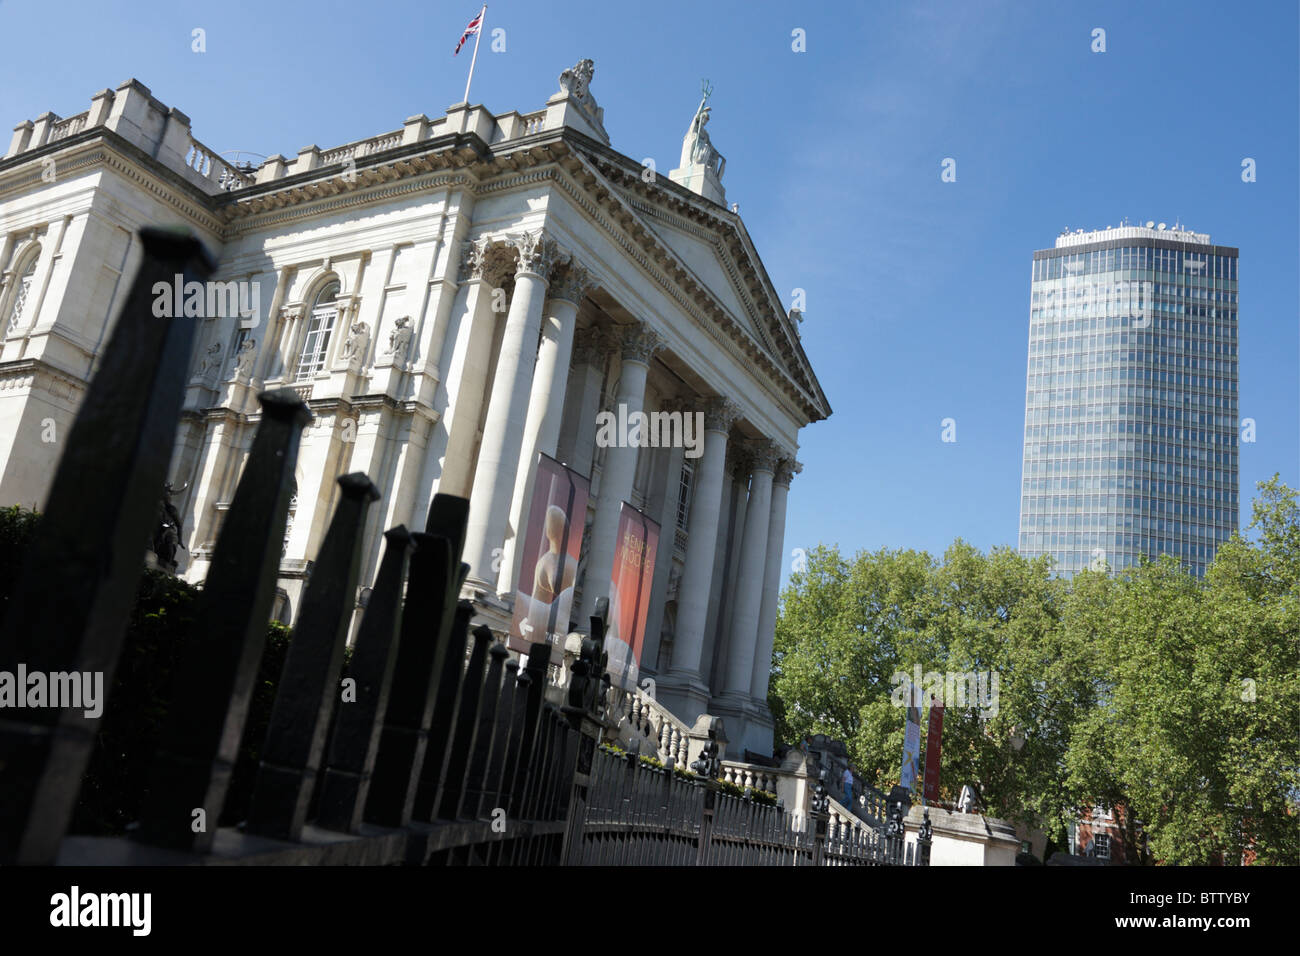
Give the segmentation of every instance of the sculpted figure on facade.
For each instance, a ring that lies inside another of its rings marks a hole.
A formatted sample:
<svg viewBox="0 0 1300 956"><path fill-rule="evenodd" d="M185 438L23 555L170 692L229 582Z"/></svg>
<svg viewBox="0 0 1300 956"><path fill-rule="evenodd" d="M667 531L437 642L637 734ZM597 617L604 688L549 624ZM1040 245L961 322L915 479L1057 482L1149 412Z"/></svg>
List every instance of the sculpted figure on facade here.
<svg viewBox="0 0 1300 956"><path fill-rule="evenodd" d="M250 337L242 343L236 353L234 369L234 378L238 380L246 380L251 373L256 351L256 340Z"/></svg>
<svg viewBox="0 0 1300 956"><path fill-rule="evenodd" d="M364 359L370 336L368 324L362 321L356 321L351 326L342 347L341 356L347 362L349 369L359 368Z"/></svg>
<svg viewBox="0 0 1300 956"><path fill-rule="evenodd" d="M195 377L208 387L215 387L221 370L224 351L223 346L219 343L213 343L208 348L200 361Z"/></svg>
<svg viewBox="0 0 1300 956"><path fill-rule="evenodd" d="M411 321L410 316L403 316L396 319L394 329L390 332L388 349L385 353L394 356L394 363L400 366L404 364L412 334Z"/></svg>

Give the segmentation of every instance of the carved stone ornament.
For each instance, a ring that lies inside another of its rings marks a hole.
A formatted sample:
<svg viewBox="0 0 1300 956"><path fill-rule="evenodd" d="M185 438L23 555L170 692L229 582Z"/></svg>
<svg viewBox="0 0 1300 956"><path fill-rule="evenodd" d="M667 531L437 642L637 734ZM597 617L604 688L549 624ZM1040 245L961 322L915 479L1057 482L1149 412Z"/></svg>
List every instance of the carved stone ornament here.
<svg viewBox="0 0 1300 956"><path fill-rule="evenodd" d="M396 319L394 327L389 336L389 344L386 353L394 356L395 361L399 364L404 361L412 335L411 320L409 316L403 316Z"/></svg>
<svg viewBox="0 0 1300 956"><path fill-rule="evenodd" d="M585 58L580 60L572 67L562 72L559 77L559 84L561 92L581 100L589 99L589 87L594 74L594 63L593 59Z"/></svg>
<svg viewBox="0 0 1300 956"><path fill-rule="evenodd" d="M221 369L224 350L220 343L214 343L209 346L199 364L196 376L201 379L205 385L215 386Z"/></svg>
<svg viewBox="0 0 1300 956"><path fill-rule="evenodd" d="M342 347L341 356L351 366L359 364L363 361L366 350L369 343L370 333L367 323L358 320L352 324Z"/></svg>
<svg viewBox="0 0 1300 956"><path fill-rule="evenodd" d="M491 237L486 236L463 242L462 246L459 275L459 281L480 280L484 278L484 272L490 258L489 254L496 241Z"/></svg>
<svg viewBox="0 0 1300 956"><path fill-rule="evenodd" d="M256 351L256 339L250 337L241 344L236 354L235 367L235 377L241 379L245 378L251 373Z"/></svg>
<svg viewBox="0 0 1300 956"><path fill-rule="evenodd" d="M724 433L729 432L731 428L743 415L743 410L735 403L724 397L716 397L709 400L704 408L705 420L705 429Z"/></svg>
<svg viewBox="0 0 1300 956"><path fill-rule="evenodd" d="M585 365L599 365L612 350L609 336L602 330L594 326L578 330L575 336L571 362L572 366L576 368Z"/></svg>
<svg viewBox="0 0 1300 956"><path fill-rule="evenodd" d="M752 466L755 471L775 472L778 460L788 454L785 450L775 443L769 440L759 440L749 444L752 457Z"/></svg>
<svg viewBox="0 0 1300 956"><path fill-rule="evenodd" d="M531 274L547 278L553 266L564 259L566 255L554 241L546 237L542 230L535 230L510 237L507 241L518 253L516 276Z"/></svg>
<svg viewBox="0 0 1300 956"><path fill-rule="evenodd" d="M635 322L618 328L616 332L624 361L633 361L648 364L655 354L665 348L666 342L662 336L648 325L642 322Z"/></svg>
<svg viewBox="0 0 1300 956"><path fill-rule="evenodd" d="M774 483L788 488L795 474L801 472L803 465L795 460L792 456L785 456L778 461L774 475Z"/></svg>
<svg viewBox="0 0 1300 956"><path fill-rule="evenodd" d="M598 287L599 282L586 268L574 262L570 262L565 268L557 271L550 284L549 293L551 297L566 300L578 306L590 291Z"/></svg>

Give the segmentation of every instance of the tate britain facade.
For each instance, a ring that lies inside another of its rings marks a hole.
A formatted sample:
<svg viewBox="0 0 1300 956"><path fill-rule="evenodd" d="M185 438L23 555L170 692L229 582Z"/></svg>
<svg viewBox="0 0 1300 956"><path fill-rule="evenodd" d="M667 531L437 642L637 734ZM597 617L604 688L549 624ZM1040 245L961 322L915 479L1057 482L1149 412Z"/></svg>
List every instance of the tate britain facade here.
<svg viewBox="0 0 1300 956"><path fill-rule="evenodd" d="M434 493L470 499L465 596L512 647L535 633L582 630L598 598L607 597L625 632L622 669L633 683L653 676L658 701L688 725L702 713L723 716L732 754L773 752L767 694L787 502L801 427L827 417L831 410L799 341L799 313L786 311L737 212L724 202L722 157L709 141L707 96L690 123L677 169L660 174L611 148L591 86L594 64L586 59L560 75L559 89L537 111L496 113L465 102L363 141L235 167L192 137L189 118L134 80L95 94L87 111L67 118L49 112L17 126L0 169L0 505L42 506L61 445L140 258L139 228L162 223L191 229L215 256L219 269L191 313L200 326L170 474L171 500L181 518L176 572L201 582L259 419L259 391L293 387L315 416L301 442L275 615L290 625L345 473L364 471L382 491L365 534L360 581L373 581L386 527L422 528ZM185 310L189 295L179 288L159 301Z"/></svg>

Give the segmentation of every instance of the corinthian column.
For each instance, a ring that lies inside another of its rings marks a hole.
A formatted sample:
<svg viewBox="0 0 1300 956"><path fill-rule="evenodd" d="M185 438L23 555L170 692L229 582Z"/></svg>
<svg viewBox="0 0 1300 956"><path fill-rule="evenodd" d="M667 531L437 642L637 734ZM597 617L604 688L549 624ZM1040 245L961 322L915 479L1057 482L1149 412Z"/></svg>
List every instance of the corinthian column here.
<svg viewBox="0 0 1300 956"><path fill-rule="evenodd" d="M638 452L637 447L619 444L607 449L599 487L599 496L588 548L581 609L577 619L579 626L586 627L597 598L608 595L615 551L621 503L631 496ZM644 323L636 322L616 330L622 355L622 364L614 411L620 421L643 411L645 387L649 364L654 354L664 347L661 336ZM626 407L626 417L620 412L619 405Z"/></svg>
<svg viewBox="0 0 1300 956"><path fill-rule="evenodd" d="M702 656L710 597L713 587L720 515L723 505L728 433L741 414L740 408L725 398L715 398L706 405L703 453L694 473L695 487L689 522L687 547L677 602L677 613L671 666L660 682L660 695L677 716L689 725L708 709L709 691L702 669Z"/></svg>
<svg viewBox="0 0 1300 956"><path fill-rule="evenodd" d="M510 526L514 530L506 542L498 590L504 593L513 589L518 575L518 565L522 558L521 533L532 498L536 475L534 464L538 451L552 457L556 455L565 398L565 389L579 306L596 282L582 265L571 264L552 277L541 330L541 341L536 360L510 510Z"/></svg>
<svg viewBox="0 0 1300 956"><path fill-rule="evenodd" d="M755 444L752 476L746 513L741 556L736 587L736 602L731 614L733 624L725 671L724 692L728 697L749 696L758 634L758 625L767 554L773 476L779 452L774 443L763 441Z"/></svg>
<svg viewBox="0 0 1300 956"><path fill-rule="evenodd" d="M803 467L791 457L783 457L778 461L773 480L764 580L758 623L758 638L752 672L750 694L760 709L765 708L770 674L781 567L784 556L784 534L789 486L794 474Z"/></svg>
<svg viewBox="0 0 1300 956"><path fill-rule="evenodd" d="M464 555L470 566L471 581L495 589L500 563L494 571L494 550L502 547L521 446L534 367L535 352L549 272L558 251L554 243L537 230L509 240L519 254L514 287L499 354L470 497L470 508Z"/></svg>

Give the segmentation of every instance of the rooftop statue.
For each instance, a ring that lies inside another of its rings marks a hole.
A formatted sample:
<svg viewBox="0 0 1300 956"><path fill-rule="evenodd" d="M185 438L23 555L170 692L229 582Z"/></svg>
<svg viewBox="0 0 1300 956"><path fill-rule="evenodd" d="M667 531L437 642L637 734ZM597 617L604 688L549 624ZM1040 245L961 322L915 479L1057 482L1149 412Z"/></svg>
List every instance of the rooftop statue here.
<svg viewBox="0 0 1300 956"><path fill-rule="evenodd" d="M709 134L705 129L710 117L710 107L706 104L712 92L712 87L706 79L702 83L702 98L683 142L680 164L682 168L694 165L710 168L720 180L725 168L725 158L713 147Z"/></svg>

